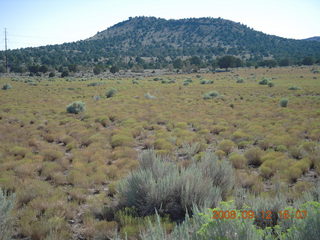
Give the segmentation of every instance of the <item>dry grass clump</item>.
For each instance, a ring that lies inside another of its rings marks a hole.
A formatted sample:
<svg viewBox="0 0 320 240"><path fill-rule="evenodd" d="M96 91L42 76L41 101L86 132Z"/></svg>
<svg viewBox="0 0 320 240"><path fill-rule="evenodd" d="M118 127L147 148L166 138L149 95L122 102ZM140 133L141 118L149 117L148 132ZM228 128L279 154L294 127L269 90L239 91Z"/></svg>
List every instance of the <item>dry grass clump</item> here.
<svg viewBox="0 0 320 240"><path fill-rule="evenodd" d="M247 164L250 165L256 166L260 166L262 162L263 151L260 148L256 147L252 147L245 152L245 156L247 160Z"/></svg>

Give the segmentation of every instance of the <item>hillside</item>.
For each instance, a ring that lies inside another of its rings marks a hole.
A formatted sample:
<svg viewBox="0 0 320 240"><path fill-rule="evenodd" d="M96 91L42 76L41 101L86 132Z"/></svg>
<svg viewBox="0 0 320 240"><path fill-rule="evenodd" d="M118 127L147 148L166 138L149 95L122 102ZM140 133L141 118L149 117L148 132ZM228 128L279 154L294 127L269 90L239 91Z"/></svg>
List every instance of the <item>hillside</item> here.
<svg viewBox="0 0 320 240"><path fill-rule="evenodd" d="M314 36L316 37L311 37L304 40L311 41L316 41L320 42L320 36Z"/></svg>
<svg viewBox="0 0 320 240"><path fill-rule="evenodd" d="M197 56L201 58L203 63L210 64L217 57L225 55L233 55L241 58L246 61L256 62L266 58L272 58L278 60L287 58L293 63L298 63L308 55L320 60L320 43L315 41L293 40L265 34L254 30L242 24L219 18L195 18L176 20L168 20L152 17L135 17L119 23L105 30L86 40L69 43L32 48L28 48L8 51L9 66L12 71L24 69L28 66L35 64L44 64L56 68L73 64L84 66L93 66L98 64L106 66L117 65L123 68L130 68L135 64L139 64L135 57L152 57L153 62L143 68L160 68L177 58L185 59L191 56ZM3 50L0 54L0 68L4 63L5 55Z"/></svg>

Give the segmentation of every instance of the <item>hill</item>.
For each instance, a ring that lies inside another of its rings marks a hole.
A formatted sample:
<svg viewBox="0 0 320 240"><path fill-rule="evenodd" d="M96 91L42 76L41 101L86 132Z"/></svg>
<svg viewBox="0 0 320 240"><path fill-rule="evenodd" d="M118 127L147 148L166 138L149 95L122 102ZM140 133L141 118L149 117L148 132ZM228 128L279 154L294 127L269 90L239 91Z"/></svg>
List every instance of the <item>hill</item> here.
<svg viewBox="0 0 320 240"><path fill-rule="evenodd" d="M103 31L88 39L70 43L32 48L28 48L8 51L8 57L11 70L21 71L32 65L46 65L56 68L73 65L87 66L91 67L95 65L107 66L116 65L122 68L131 68L137 65L147 68L160 68L168 65L176 59L184 60L193 56L200 58L196 62L201 63L205 66L212 65L217 56L234 55L248 62L256 62L265 59L271 59L280 60L286 58L292 63L300 63L305 56L310 56L316 59L320 59L320 43L315 41L296 40L283 38L262 33L239 23L219 18L194 18L175 20L169 20L152 17L135 17L119 23ZM6 58L3 50L0 54L0 59Z"/></svg>
<svg viewBox="0 0 320 240"><path fill-rule="evenodd" d="M303 40L312 41L316 41L320 42L320 36L317 36L313 37L305 39Z"/></svg>

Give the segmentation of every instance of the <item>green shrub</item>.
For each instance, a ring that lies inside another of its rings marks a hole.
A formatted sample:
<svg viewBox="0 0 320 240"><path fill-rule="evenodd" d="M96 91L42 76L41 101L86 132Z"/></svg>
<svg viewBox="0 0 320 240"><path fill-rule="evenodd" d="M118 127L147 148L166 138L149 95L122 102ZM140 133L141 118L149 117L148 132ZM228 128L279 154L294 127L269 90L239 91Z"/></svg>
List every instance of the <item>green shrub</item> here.
<svg viewBox="0 0 320 240"><path fill-rule="evenodd" d="M302 88L295 86L291 86L287 89L290 90L300 90Z"/></svg>
<svg viewBox="0 0 320 240"><path fill-rule="evenodd" d="M245 152L245 157L246 157L248 161L247 160L248 165L260 166L262 162L261 160L262 154L263 156L263 152L260 148L256 147L252 147L254 148L251 148Z"/></svg>
<svg viewBox="0 0 320 240"><path fill-rule="evenodd" d="M139 81L137 80L132 80L132 84L139 84Z"/></svg>
<svg viewBox="0 0 320 240"><path fill-rule="evenodd" d="M271 87L269 88L274 87L275 84L273 82L270 82L268 83L268 87Z"/></svg>
<svg viewBox="0 0 320 240"><path fill-rule="evenodd" d="M105 84L102 82L94 82L90 83L87 85L88 87L95 86L99 86Z"/></svg>
<svg viewBox="0 0 320 240"><path fill-rule="evenodd" d="M260 81L259 80L259 84L262 85L268 85L269 81L268 79L264 78Z"/></svg>
<svg viewBox="0 0 320 240"><path fill-rule="evenodd" d="M272 169L266 166L263 166L263 164L260 168L260 175L265 178L268 179L273 175L273 173Z"/></svg>
<svg viewBox="0 0 320 240"><path fill-rule="evenodd" d="M81 112L85 111L85 103L84 103L80 101L75 101L77 102L74 102L70 104L66 107L67 112L70 113L77 114Z"/></svg>
<svg viewBox="0 0 320 240"><path fill-rule="evenodd" d="M192 79L189 78L183 81L183 85L186 86L193 82Z"/></svg>
<svg viewBox="0 0 320 240"><path fill-rule="evenodd" d="M3 85L2 90L8 90L12 88L13 87L9 84L7 83Z"/></svg>
<svg viewBox="0 0 320 240"><path fill-rule="evenodd" d="M126 135L120 134L115 134L117 135L113 135L111 139L111 145L112 147L125 146L132 146L134 142L134 139L131 137Z"/></svg>
<svg viewBox="0 0 320 240"><path fill-rule="evenodd" d="M284 98L282 98L279 103L280 106L283 107L287 107L288 103L288 99Z"/></svg>
<svg viewBox="0 0 320 240"><path fill-rule="evenodd" d="M208 99L212 99L219 96L219 93L216 91L211 91L203 95L203 99L207 100Z"/></svg>
<svg viewBox="0 0 320 240"><path fill-rule="evenodd" d="M224 151L227 155L231 153L232 150L235 146L234 142L230 140L224 140L220 142L218 146L218 149Z"/></svg>
<svg viewBox="0 0 320 240"><path fill-rule="evenodd" d="M157 98L149 93L147 93L143 96L147 99L155 99Z"/></svg>
<svg viewBox="0 0 320 240"><path fill-rule="evenodd" d="M7 197L2 191L1 187L0 189L0 240L10 240L12 239L13 229L13 224L12 220L11 211L13 209L14 203L14 196Z"/></svg>
<svg viewBox="0 0 320 240"><path fill-rule="evenodd" d="M240 78L236 80L236 83L244 83L244 79Z"/></svg>
<svg viewBox="0 0 320 240"><path fill-rule="evenodd" d="M247 161L245 157L244 156L237 153L232 153L229 158L230 162L232 163L233 167L237 169L241 169L245 168Z"/></svg>
<svg viewBox="0 0 320 240"><path fill-rule="evenodd" d="M201 79L200 84L212 84L215 82L212 80L202 80Z"/></svg>
<svg viewBox="0 0 320 240"><path fill-rule="evenodd" d="M114 96L117 92L118 91L114 88L112 88L108 90L105 95L106 95L107 98L110 98Z"/></svg>
<svg viewBox="0 0 320 240"><path fill-rule="evenodd" d="M126 207L134 207L140 216L144 216L154 214L156 209L161 215L168 214L174 220L180 220L185 217L186 211L191 212L194 204L198 206L216 206L220 199L225 197L234 185L232 166L226 161L219 161L217 157L211 153L206 153L204 157L198 162L194 162L187 167L181 169L174 163L170 161L162 159L155 155L154 151L149 150L142 153L140 157L140 168L133 172L119 184L120 205Z"/></svg>

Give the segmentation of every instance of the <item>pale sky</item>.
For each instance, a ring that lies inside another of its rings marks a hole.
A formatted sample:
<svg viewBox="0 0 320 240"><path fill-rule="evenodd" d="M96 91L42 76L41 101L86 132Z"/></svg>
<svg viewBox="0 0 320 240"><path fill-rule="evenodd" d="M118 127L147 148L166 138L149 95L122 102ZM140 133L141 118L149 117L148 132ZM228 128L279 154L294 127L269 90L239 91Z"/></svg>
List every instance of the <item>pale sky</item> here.
<svg viewBox="0 0 320 240"><path fill-rule="evenodd" d="M152 16L170 19L175 19L195 17L220 17L242 23L264 33L290 38L301 39L320 35L320 0L204 0L100 0L0 0L0 50L4 50L4 29L7 28L8 45L9 49L62 43L86 39L103 30L119 22L135 16Z"/></svg>

